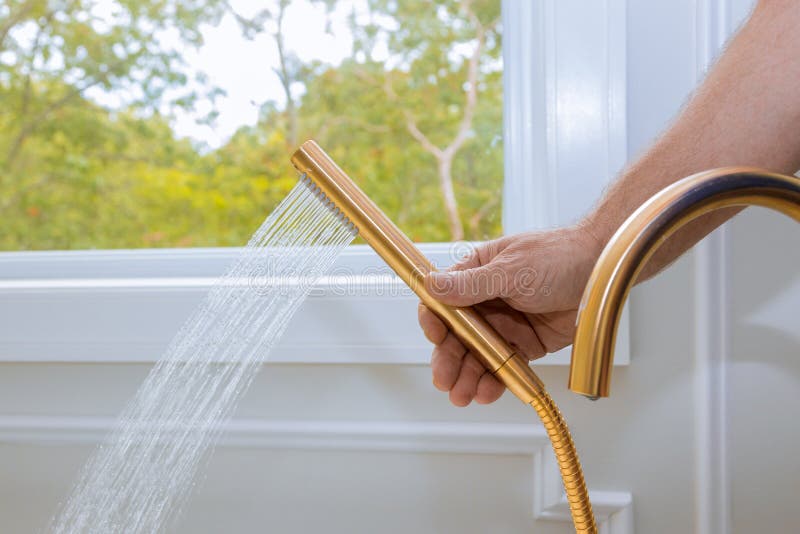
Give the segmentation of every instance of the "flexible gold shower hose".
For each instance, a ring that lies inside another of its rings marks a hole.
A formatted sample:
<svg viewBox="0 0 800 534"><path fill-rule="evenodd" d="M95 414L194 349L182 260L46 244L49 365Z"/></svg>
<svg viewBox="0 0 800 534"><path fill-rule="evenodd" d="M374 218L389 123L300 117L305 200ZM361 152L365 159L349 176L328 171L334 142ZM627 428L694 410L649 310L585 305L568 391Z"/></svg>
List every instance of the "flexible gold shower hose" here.
<svg viewBox="0 0 800 534"><path fill-rule="evenodd" d="M551 442L557 460L576 532L580 534L597 534L597 529L592 508L578 455L569 430L556 404L547 392L542 390L539 396L530 403L540 418Z"/></svg>

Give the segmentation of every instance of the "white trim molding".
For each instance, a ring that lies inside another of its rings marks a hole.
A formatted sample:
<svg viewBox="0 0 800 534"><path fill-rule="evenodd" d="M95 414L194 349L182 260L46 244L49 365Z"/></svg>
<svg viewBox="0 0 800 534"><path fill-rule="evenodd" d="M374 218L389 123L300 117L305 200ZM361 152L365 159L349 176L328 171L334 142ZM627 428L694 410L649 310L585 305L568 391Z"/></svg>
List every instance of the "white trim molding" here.
<svg viewBox="0 0 800 534"><path fill-rule="evenodd" d="M697 246L694 253L695 269L695 346L694 375L695 483L695 533L725 534L730 531L731 512L727 443L727 393L726 364L728 357L729 340L727 311L728 307L727 235L723 227Z"/></svg>
<svg viewBox="0 0 800 534"><path fill-rule="evenodd" d="M533 518L570 524L571 520L558 469L546 432L541 425L505 423L402 422L235 419L228 423L217 446L275 449L346 451L376 451L425 454L430 453L530 456L533 481L532 512ZM0 415L0 443L29 444L54 446L80 444L94 445L107 435L116 423L115 418L88 416L58 416ZM632 497L629 492L589 491L601 534L633 534Z"/></svg>
<svg viewBox="0 0 800 534"><path fill-rule="evenodd" d="M551 447L547 446L539 449L534 456L534 500L533 505L534 515L537 519L567 522L571 522L571 514L557 463ZM589 493L598 527L599 534L618 534L634 532L633 501L631 492L613 491L598 491L589 489Z"/></svg>
<svg viewBox="0 0 800 534"><path fill-rule="evenodd" d="M695 435L695 532L706 534L725 534L731 531L732 518L727 429L728 408L727 371L730 344L729 291L729 236L724 224L694 248L695 282L695 332L694 387L695 409L694 425ZM735 30L734 20L745 13L737 13L732 0L698 0L695 5L696 79L699 84Z"/></svg>
<svg viewBox="0 0 800 534"><path fill-rule="evenodd" d="M235 258L240 249L139 250L0 253L0 362L153 362L158 359L173 336L219 276ZM339 258L330 273L318 283L267 360L276 363L369 364L428 365L431 347L416 324L417 299L368 246L352 246ZM450 265L463 246L427 243L419 248L437 265ZM627 321L623 322L615 365L628 364ZM536 365L568 365L569 348L538 361Z"/></svg>

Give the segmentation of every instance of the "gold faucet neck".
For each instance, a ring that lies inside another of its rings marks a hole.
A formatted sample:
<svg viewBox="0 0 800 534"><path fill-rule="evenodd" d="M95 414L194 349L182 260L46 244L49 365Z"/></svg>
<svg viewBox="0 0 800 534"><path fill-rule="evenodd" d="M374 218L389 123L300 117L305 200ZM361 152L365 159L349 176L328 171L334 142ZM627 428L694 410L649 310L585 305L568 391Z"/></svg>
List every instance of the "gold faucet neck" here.
<svg viewBox="0 0 800 534"><path fill-rule="evenodd" d="M620 227L603 250L587 283L579 309L568 383L568 388L589 398L606 397L610 394L610 384L617 327L624 303L632 286L647 262L663 243L684 225L706 213L725 207L755 205L773 209L789 216L800 222L800 179L749 167L729 167L699 173L678 181L655 195L634 212Z"/></svg>

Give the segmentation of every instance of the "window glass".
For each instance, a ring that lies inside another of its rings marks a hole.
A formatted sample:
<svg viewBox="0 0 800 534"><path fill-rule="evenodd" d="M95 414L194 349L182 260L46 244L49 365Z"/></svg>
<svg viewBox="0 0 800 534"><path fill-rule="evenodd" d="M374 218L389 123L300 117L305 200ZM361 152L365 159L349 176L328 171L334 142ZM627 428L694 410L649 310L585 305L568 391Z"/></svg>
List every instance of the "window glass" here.
<svg viewBox="0 0 800 534"><path fill-rule="evenodd" d="M0 8L0 250L226 246L241 245L297 179L288 157L303 140L314 137L415 242L490 238L501 234L502 142L502 74L499 0L296 0L252 1L192 0L88 0L36 2L8 0Z"/></svg>

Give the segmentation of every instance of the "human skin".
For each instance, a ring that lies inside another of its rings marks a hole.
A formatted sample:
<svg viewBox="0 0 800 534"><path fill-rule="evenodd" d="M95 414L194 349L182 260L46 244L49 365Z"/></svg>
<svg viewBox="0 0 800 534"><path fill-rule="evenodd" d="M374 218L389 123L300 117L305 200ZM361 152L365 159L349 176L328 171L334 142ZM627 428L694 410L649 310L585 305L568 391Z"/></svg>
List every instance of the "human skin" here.
<svg viewBox="0 0 800 534"><path fill-rule="evenodd" d="M507 236L480 245L469 258L443 273L433 273L426 278L427 288L442 302L456 306L475 306L510 345L532 360L571 344L578 304L592 269L603 247L628 216L651 196L677 180L700 171L725 166L747 165L792 175L800 166L800 35L800 2L793 0L762 0L684 107L660 138L619 176L593 210L574 226ZM504 388L429 309L419 304L419 322L427 338L435 345L431 361L434 387L449 394L450 401L457 406L466 406L474 400L482 404L494 402L503 394ZM640 280L652 277L739 210L727 209L705 215L679 231L659 249L646 267Z"/></svg>

